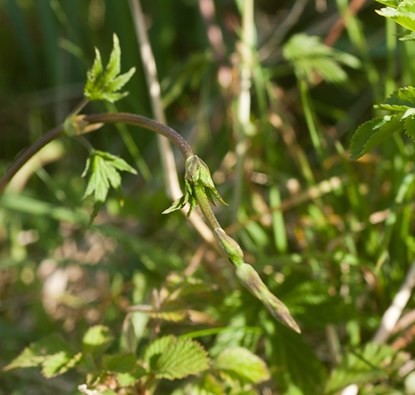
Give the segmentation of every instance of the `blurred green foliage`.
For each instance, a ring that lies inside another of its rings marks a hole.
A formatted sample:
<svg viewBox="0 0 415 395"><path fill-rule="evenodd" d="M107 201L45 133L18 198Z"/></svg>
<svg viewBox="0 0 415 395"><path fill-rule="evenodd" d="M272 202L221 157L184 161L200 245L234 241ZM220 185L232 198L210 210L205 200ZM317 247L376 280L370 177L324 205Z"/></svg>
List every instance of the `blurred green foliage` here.
<svg viewBox="0 0 415 395"><path fill-rule="evenodd" d="M415 83L413 42L399 42L399 26L374 12L383 5L365 1L359 10L352 7L358 2L313 0L280 1L262 0L255 1L255 45L250 51L251 80L249 125L239 135L237 109L241 91L239 76L241 65L241 14L245 3L228 0L216 1L212 21L205 16L201 0L143 0L152 48L155 55L168 122L189 140L196 153L208 163L220 193L227 202L240 202L236 207L218 209L217 216L243 247L248 261L259 271L269 287L286 304L302 328L303 335L294 334L273 320L263 306L237 284L231 266L200 237L178 212L163 217L161 213L170 203L163 189L163 175L155 137L141 130L108 126L87 137L94 148L123 158L138 170L138 176L124 175L121 195L112 193L92 225L88 225L93 202L82 199L87 183L81 176L89 152L75 140L62 137L14 179L0 203L0 394L74 394L95 365L106 369L122 384L121 367L131 364L128 355L144 355L155 339L195 339L208 353L213 365L202 374L178 381L160 380L155 393L196 394L335 394L355 383L363 394L413 394L413 299L404 309L402 319L384 345L372 341L386 309L390 306L414 260L414 144L404 135L396 135L355 163L350 160L347 150L353 130L371 117L384 115L372 107L399 87ZM107 60L115 32L122 48L122 70L138 68L128 86L129 95L117 104L117 109L152 117L129 2L114 0L0 0L0 167L3 173L19 152L48 130L62 121L81 99L87 70L93 62L95 46ZM115 338L108 342L108 356L95 359L85 371L72 371L46 381L37 369L2 370L28 346L57 332L76 356L86 332L97 325L107 328ZM300 74L295 60L283 56L296 34L319 37L318 44L326 46L322 52L340 64L348 53L341 78L326 79L320 63L306 63L307 51L298 51L306 65L307 75ZM239 170L237 143L242 141L246 150ZM252 361L254 372L238 364L238 358ZM227 373L218 370L230 359L234 364ZM96 103L87 111L104 111L108 108ZM211 35L213 26L220 29L221 35ZM184 171L184 162L177 156L179 169Z"/></svg>

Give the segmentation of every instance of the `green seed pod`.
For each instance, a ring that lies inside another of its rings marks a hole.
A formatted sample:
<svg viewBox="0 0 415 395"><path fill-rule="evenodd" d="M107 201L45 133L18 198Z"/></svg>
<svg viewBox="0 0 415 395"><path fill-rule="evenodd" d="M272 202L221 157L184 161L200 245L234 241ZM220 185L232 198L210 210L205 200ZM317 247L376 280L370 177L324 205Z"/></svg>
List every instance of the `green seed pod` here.
<svg viewBox="0 0 415 395"><path fill-rule="evenodd" d="M244 262L243 259L244 257L242 249L236 241L228 235L226 233L222 228L215 228L214 231L215 236L218 243L231 262L237 266L241 266Z"/></svg>
<svg viewBox="0 0 415 395"><path fill-rule="evenodd" d="M288 309L276 296L271 293L267 287L253 267L246 263L244 263L236 268L236 272L237 276L243 285L256 297L261 301L272 315L279 321L296 332L301 334L301 330L296 322L291 315Z"/></svg>

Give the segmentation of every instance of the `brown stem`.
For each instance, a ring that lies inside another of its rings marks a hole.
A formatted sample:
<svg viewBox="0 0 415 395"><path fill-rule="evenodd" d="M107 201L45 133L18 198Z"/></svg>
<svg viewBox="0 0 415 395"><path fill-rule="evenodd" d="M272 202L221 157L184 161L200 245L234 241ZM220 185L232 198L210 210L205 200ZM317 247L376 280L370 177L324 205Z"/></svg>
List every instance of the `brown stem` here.
<svg viewBox="0 0 415 395"><path fill-rule="evenodd" d="M173 129L163 124L151 119L141 116L128 113L119 112L115 113L106 113L87 115L83 118L83 121L91 124L96 123L123 123L138 126L153 131L166 137L180 150L185 159L186 159L194 154L190 146L182 136Z"/></svg>
<svg viewBox="0 0 415 395"><path fill-rule="evenodd" d="M137 126L147 129L162 135L169 139L181 152L185 159L193 155L191 147L183 137L173 129L154 120L138 115L126 113L104 113L100 114L85 115L81 121L88 124L111 123L118 123L120 122ZM36 141L21 154L0 179L0 194L2 193L9 182L28 160L50 142L60 136L64 133L64 125L59 125L49 131ZM79 134L85 134L96 130L92 128L85 130L81 130Z"/></svg>

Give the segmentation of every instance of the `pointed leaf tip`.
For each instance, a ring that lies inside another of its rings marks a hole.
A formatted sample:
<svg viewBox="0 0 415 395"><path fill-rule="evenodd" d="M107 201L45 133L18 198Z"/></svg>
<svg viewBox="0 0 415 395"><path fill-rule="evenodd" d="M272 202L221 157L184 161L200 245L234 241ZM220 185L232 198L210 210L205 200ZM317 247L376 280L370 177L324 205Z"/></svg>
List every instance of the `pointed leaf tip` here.
<svg viewBox="0 0 415 395"><path fill-rule="evenodd" d="M95 48L95 59L93 65L87 73L87 82L85 86L84 93L85 97L92 101L95 100L104 100L112 103L119 100L127 95L129 92L121 92L121 88L130 80L135 71L134 67L124 74L120 74L121 66L121 51L118 37L115 33L113 36L113 46L108 63L104 70L99 50Z"/></svg>

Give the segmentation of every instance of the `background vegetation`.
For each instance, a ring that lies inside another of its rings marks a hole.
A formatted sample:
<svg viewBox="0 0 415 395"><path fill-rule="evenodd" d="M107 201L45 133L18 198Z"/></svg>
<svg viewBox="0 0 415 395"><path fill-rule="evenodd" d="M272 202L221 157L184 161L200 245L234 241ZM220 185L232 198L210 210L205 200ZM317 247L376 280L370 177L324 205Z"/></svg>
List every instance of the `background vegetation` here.
<svg viewBox="0 0 415 395"><path fill-rule="evenodd" d="M382 5L371 1L319 0L255 1L254 16L249 15L248 1L142 0L152 48L155 56L167 122L186 137L196 153L208 163L220 192L231 207L216 209L220 221L245 250L248 262L256 268L272 291L282 299L302 328L302 335L294 334L273 319L263 306L237 284L232 267L179 213L161 214L171 203L163 182L166 176L161 163L156 139L149 133L126 127L107 126L87 138L95 148L123 157L139 174L124 176L121 191L113 192L90 226L93 201L83 198L87 180L81 177L89 151L75 139L63 138L53 143L14 179L0 199L0 367L5 367L30 343L57 333L74 352L88 346L88 328L95 328L108 353L132 350L148 362L151 342L166 335L197 340L209 354L211 369L179 381L159 376L144 389L107 374L113 360L101 362L103 350L95 350L90 364L46 381L37 368L0 371L0 394L77 393L77 387L100 375L100 391L120 393L199 394L346 394L414 394L414 301L395 306L399 320L387 319L393 328L382 326L382 318L403 285L411 292L415 243L413 235L414 145L403 135L397 135L356 162L350 160L347 150L353 130L374 115L373 104L382 100L398 87L415 83L414 43L398 41L399 27L374 12ZM0 166L3 173L19 152L63 119L81 99L86 76L97 46L106 59L110 51L114 31L121 41L123 71L135 66L138 70L128 85L129 96L116 104L118 110L153 117L131 9L132 2L115 0L4 0L0 2ZM259 371L256 377L227 354L240 349ZM94 104L87 111L115 110L103 104ZM183 174L183 160L177 155L178 174Z"/></svg>

